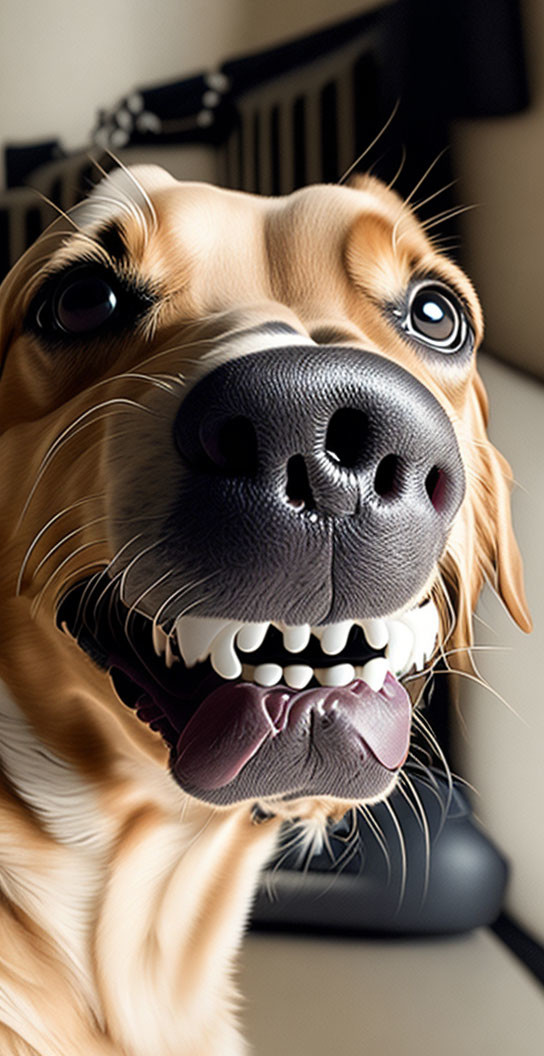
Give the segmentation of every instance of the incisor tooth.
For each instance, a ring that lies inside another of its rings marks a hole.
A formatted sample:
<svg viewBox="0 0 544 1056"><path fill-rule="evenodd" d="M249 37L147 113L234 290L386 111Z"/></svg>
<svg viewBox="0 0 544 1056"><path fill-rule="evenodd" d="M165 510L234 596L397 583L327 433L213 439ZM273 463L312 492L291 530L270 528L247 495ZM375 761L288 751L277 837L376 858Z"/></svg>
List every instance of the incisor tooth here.
<svg viewBox="0 0 544 1056"><path fill-rule="evenodd" d="M282 674L282 669L279 665L272 663L267 664L262 664L257 666L254 671L254 679L256 683L266 687L277 684L281 680Z"/></svg>
<svg viewBox="0 0 544 1056"><path fill-rule="evenodd" d="M345 648L351 629L353 625L353 621L348 620L323 627L322 632L320 635L321 647L324 652L329 655L333 655L339 653Z"/></svg>
<svg viewBox="0 0 544 1056"><path fill-rule="evenodd" d="M383 648L387 645L388 639L388 634L387 625L384 619L376 618L361 621L361 625L364 631L365 636L368 643L371 647L378 650Z"/></svg>
<svg viewBox="0 0 544 1056"><path fill-rule="evenodd" d="M345 664L341 664L326 668L320 668L315 670L315 676L321 685L329 687L345 686L355 679L355 670L352 664Z"/></svg>
<svg viewBox="0 0 544 1056"><path fill-rule="evenodd" d="M388 669L388 662L386 658L382 657L377 657L367 662L360 670L360 677L373 691L377 692L382 688Z"/></svg>
<svg viewBox="0 0 544 1056"><path fill-rule="evenodd" d="M312 678L314 673L312 668L306 665L290 665L285 667L283 672L286 683L290 688L300 689L304 688Z"/></svg>
<svg viewBox="0 0 544 1056"><path fill-rule="evenodd" d="M243 625L237 636L237 645L243 652L251 652L259 648L263 641L270 625L268 621L259 623L248 623Z"/></svg>
<svg viewBox="0 0 544 1056"><path fill-rule="evenodd" d="M299 625L286 625L283 629L283 639L285 648L290 652L295 653L302 651L308 644L310 638L311 630L310 625L305 624Z"/></svg>
<svg viewBox="0 0 544 1056"><path fill-rule="evenodd" d="M213 641L221 631L233 623L233 621L219 618L181 617L176 623L175 627L180 653L187 667L191 667L199 661L206 659L209 654L211 645ZM242 624L235 624L236 628Z"/></svg>

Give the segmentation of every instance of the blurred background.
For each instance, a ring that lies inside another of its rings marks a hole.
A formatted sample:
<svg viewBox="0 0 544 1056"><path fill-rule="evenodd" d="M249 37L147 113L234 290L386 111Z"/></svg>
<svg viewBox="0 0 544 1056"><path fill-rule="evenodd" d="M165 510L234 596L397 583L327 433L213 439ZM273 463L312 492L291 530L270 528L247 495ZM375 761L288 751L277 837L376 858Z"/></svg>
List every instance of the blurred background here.
<svg viewBox="0 0 544 1056"><path fill-rule="evenodd" d="M4 273L55 215L47 199L66 210L99 178L95 164L158 162L179 176L272 195L315 181L337 182L351 166L393 181L473 279L483 302L487 332L480 366L491 398L490 436L513 465L516 482L513 498L516 531L524 559L535 632L527 638L514 627L489 589L478 610L476 663L489 689L474 680L437 676L426 714L457 779L449 786L446 767L426 732L415 737L410 791L331 835L331 849L301 862L288 848L264 879L243 953L242 973L247 1029L259 1055L325 1056L335 1046L348 1055L414 1053L432 1045L442 1055L537 1056L544 1036L544 907L543 774L544 716L541 688L543 584L540 529L543 522L544 357L540 310L544 254L544 5L537 0L274 0L94 0L92 6L59 0L3 0L0 42L0 267ZM429 863L422 812L432 835Z"/></svg>

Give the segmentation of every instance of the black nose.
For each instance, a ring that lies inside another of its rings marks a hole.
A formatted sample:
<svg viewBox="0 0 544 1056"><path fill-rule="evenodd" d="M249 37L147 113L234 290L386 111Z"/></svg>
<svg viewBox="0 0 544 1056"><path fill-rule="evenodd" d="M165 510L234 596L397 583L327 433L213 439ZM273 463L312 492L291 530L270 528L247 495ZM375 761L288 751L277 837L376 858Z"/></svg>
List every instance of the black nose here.
<svg viewBox="0 0 544 1056"><path fill-rule="evenodd" d="M259 566L257 537L276 533L287 562L299 558L304 539L311 537L316 522L334 532L338 570L342 564L342 551L349 551L365 582L395 579L422 585L444 546L448 530L464 495L465 479L455 433L447 415L430 391L408 372L380 355L355 349L322 346L268 350L246 355L221 365L197 382L179 407L174 429L176 444L187 466L200 481L207 479L217 522L245 523L251 508L253 543L243 529L245 558ZM382 585L380 608L400 608L402 590L392 591ZM348 588L336 585L340 595Z"/></svg>

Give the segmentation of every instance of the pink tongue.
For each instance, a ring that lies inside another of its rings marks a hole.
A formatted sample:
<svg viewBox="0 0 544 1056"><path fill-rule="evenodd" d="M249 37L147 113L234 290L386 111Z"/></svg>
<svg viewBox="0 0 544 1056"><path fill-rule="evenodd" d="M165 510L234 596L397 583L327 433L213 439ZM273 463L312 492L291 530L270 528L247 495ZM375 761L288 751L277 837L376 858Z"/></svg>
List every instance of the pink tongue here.
<svg viewBox="0 0 544 1056"><path fill-rule="evenodd" d="M386 769L396 770L405 759L409 745L411 706L408 694L393 676L388 672L382 691L375 692L359 679L344 687L330 688L320 687L299 692L280 685L270 689L249 683L225 683L204 699L180 736L175 769L178 779L183 783L210 790L222 787L232 781L268 738L278 736L288 726L292 727L305 712L319 704L327 711L335 707Z"/></svg>

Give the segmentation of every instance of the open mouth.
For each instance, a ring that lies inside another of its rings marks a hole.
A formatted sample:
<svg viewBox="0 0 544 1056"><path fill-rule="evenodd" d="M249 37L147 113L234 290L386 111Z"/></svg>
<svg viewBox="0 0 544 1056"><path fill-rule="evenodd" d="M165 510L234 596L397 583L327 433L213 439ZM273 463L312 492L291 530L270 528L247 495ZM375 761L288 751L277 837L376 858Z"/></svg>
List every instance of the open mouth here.
<svg viewBox="0 0 544 1056"><path fill-rule="evenodd" d="M341 622L319 627L184 616L165 628L122 602L117 584L99 573L67 590L57 610L57 622L100 667L108 671L118 698L152 729L160 732L169 749L172 774L185 791L209 802L225 805L248 798L328 795L343 799L367 799L381 795L389 788L409 749L411 702L399 679L413 669L420 670L434 651L439 619L432 600L393 618Z"/></svg>

